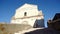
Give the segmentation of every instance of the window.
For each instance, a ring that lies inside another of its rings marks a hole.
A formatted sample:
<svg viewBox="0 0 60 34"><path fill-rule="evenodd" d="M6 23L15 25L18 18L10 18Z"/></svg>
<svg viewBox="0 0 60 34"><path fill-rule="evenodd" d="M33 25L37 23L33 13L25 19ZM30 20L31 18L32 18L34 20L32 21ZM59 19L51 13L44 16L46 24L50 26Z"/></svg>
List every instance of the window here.
<svg viewBox="0 0 60 34"><path fill-rule="evenodd" d="M27 12L26 13L25 11L24 16L27 16Z"/></svg>

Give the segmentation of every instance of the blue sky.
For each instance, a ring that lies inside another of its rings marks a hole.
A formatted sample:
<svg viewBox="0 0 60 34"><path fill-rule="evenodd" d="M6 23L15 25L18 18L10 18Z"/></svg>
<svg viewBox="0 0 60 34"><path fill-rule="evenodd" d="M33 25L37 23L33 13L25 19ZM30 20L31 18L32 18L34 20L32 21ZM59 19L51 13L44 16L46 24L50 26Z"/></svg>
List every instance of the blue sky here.
<svg viewBox="0 0 60 34"><path fill-rule="evenodd" d="M26 3L33 4L39 5L38 6L38 10L42 10L44 15L45 25L47 28L47 23L46 23L48 19L52 19L54 17L55 13L60 13L60 0L0 0L0 22L8 22L9 23L11 19L11 17L15 14L15 10L19 7Z"/></svg>

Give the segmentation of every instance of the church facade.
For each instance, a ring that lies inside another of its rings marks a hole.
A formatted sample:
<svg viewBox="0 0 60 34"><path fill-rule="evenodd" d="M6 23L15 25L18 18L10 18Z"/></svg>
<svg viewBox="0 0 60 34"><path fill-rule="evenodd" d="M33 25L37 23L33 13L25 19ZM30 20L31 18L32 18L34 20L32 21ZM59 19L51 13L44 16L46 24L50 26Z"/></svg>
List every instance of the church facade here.
<svg viewBox="0 0 60 34"><path fill-rule="evenodd" d="M42 13L42 10L39 11L37 5L29 4L26 3L20 7L16 9L16 13L15 14L12 18L11 20L11 24L24 24L29 25L33 27L44 27L44 17Z"/></svg>

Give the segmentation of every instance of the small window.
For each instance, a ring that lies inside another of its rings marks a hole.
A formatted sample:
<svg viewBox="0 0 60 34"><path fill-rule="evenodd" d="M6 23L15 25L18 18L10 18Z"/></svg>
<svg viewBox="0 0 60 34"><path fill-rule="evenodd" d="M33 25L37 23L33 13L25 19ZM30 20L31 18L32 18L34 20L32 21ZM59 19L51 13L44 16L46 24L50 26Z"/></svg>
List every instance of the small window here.
<svg viewBox="0 0 60 34"><path fill-rule="evenodd" d="M26 13L25 11L24 16L27 16L27 12Z"/></svg>

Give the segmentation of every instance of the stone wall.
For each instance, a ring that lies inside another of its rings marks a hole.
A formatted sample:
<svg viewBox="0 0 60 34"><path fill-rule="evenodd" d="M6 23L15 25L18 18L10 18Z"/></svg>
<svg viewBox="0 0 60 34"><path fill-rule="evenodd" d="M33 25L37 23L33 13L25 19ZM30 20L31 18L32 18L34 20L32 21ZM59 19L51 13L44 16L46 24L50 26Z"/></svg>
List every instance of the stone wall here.
<svg viewBox="0 0 60 34"><path fill-rule="evenodd" d="M0 34L12 34L16 32L26 30L30 28L33 28L29 25L19 24L0 24Z"/></svg>

